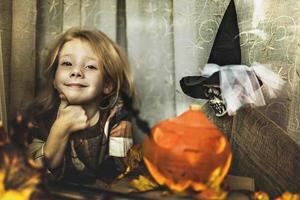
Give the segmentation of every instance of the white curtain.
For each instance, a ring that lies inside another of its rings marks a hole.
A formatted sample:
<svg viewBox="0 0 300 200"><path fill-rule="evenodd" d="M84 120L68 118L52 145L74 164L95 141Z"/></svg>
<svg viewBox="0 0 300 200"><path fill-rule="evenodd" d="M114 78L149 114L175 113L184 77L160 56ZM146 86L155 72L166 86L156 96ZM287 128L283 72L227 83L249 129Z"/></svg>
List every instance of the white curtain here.
<svg viewBox="0 0 300 200"><path fill-rule="evenodd" d="M203 0L193 0L189 1L179 0L169 0L161 1L145 0L141 1L137 0L126 0L128 50L128 54L131 60L131 63L134 68L135 76L139 94L141 98L142 106L142 113L143 117L149 120L152 125L160 120L175 116L187 110L190 103L198 103L203 104L204 100L195 100L183 94L179 85L179 81L183 76L192 75L199 75L202 68L207 61L218 27L229 1L223 1L223 3L214 3ZM219 15L215 15L213 10L217 10Z"/></svg>
<svg viewBox="0 0 300 200"><path fill-rule="evenodd" d="M0 0L0 30L2 34L3 64L4 93L7 104L6 109L10 115L31 101L42 82L42 69L45 63L45 59L55 39L64 31L73 26L80 26L100 29L125 48L132 66L141 103L141 115L152 125L163 119L176 116L186 110L191 103L205 104L205 101L193 99L183 94L179 85L179 81L183 76L194 75L199 75L201 70L206 63L216 34L220 23L229 2L222 0L211 1L207 0L145 0L47 0L43 1L31 0ZM268 117L285 130L289 131L294 138L299 138L299 80L297 71L298 61L298 48L297 44L299 16L297 10L300 6L299 1L277 1L273 0L259 1L249 1L235 0L240 30L243 64L251 65L254 60L263 63L270 63L275 72L281 73L288 80L289 86L283 95L291 100L282 99L274 101L262 110ZM220 126L224 126L224 120L214 119ZM279 5L274 7L274 3ZM277 110L280 115L276 114Z"/></svg>
<svg viewBox="0 0 300 200"><path fill-rule="evenodd" d="M175 115L175 111L174 64L173 32L172 19L172 2L168 0L164 1L150 1L128 0L126 4L127 21L128 53L132 65L134 69L134 73L139 96L141 103L142 116L147 119L152 124L162 119Z"/></svg>

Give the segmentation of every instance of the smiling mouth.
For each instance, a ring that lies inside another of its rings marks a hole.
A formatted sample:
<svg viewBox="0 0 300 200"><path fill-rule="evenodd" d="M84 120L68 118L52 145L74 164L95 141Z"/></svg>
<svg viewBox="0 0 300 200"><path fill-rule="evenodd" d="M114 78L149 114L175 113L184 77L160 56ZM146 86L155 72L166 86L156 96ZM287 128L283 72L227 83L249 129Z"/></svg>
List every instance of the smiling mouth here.
<svg viewBox="0 0 300 200"><path fill-rule="evenodd" d="M68 87L71 88L75 88L75 89L79 88L83 88L88 86L82 84L76 83L70 83L68 84L64 84Z"/></svg>

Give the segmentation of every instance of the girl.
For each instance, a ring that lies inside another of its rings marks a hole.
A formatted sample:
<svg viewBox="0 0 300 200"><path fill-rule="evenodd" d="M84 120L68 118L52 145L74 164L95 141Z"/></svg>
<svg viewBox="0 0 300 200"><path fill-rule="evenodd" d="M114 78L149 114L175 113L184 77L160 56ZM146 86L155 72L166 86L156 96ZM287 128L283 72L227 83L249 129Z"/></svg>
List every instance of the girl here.
<svg viewBox="0 0 300 200"><path fill-rule="evenodd" d="M27 110L28 115L33 125L31 132L33 139L29 149L30 153L35 160L42 163L53 177L57 179L63 178L74 181L94 180L105 175L109 178L113 178L125 169L127 152L132 145L132 125L129 114L123 105L122 96L132 99L134 95L133 80L128 61L118 46L103 33L97 30L71 29L64 33L52 50L46 70L47 83L43 92Z"/></svg>

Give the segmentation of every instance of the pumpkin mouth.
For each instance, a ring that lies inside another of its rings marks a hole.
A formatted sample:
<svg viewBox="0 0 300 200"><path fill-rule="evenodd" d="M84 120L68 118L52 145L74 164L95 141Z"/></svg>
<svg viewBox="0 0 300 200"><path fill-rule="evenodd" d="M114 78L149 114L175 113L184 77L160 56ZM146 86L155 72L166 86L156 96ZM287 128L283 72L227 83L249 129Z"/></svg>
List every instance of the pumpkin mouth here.
<svg viewBox="0 0 300 200"><path fill-rule="evenodd" d="M206 185L205 185L201 183L194 183L190 180L187 180L176 183L174 183L169 179L168 179L158 171L156 167L146 158L144 158L145 164L146 164L148 168L150 173L154 176L158 184L163 185L165 184L166 185L172 190L177 192L181 192L185 190L192 185L195 190L198 191L203 190L207 188Z"/></svg>

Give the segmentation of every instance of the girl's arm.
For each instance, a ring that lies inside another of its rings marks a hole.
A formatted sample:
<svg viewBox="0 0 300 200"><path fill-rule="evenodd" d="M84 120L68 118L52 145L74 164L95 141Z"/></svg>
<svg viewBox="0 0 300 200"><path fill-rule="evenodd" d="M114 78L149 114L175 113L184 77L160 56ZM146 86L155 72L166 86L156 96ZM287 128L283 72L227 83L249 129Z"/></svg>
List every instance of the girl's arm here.
<svg viewBox="0 0 300 200"><path fill-rule="evenodd" d="M82 130L89 127L89 123L88 118L85 111L81 106L73 105L69 105L65 97L61 96L61 103L58 112L57 117L50 130L50 132L46 142L44 146L44 153L46 164L49 169L55 169L61 165L64 157L65 150L67 146L70 134L76 131Z"/></svg>
<svg viewBox="0 0 300 200"><path fill-rule="evenodd" d="M34 138L30 145L29 146L29 152L32 157L35 161L35 162L41 166L44 166L45 160L44 151L45 141L44 141L40 139ZM63 162L61 166L61 167L55 169L50 169L45 166L47 170L45 175L51 179L59 179L63 176L65 164Z"/></svg>
<svg viewBox="0 0 300 200"><path fill-rule="evenodd" d="M67 130L64 126L64 122L60 120L56 120L52 126L49 135L45 144L44 145L44 155L47 167L47 168L52 169L58 168L62 163L62 161L64 157L65 150L67 145L70 133Z"/></svg>

